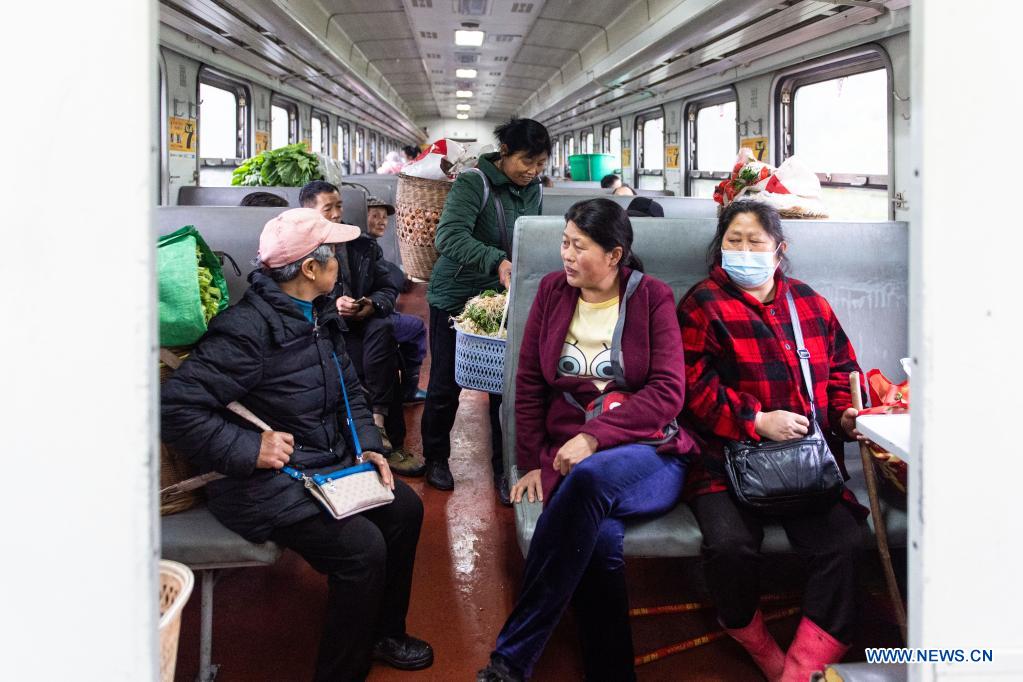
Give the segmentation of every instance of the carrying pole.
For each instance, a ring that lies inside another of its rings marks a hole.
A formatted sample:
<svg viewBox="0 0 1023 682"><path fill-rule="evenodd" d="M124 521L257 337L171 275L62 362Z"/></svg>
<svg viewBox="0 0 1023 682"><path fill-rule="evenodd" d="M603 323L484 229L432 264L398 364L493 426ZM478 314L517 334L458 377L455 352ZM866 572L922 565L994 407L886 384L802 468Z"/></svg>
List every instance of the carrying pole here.
<svg viewBox="0 0 1023 682"><path fill-rule="evenodd" d="M896 619L904 642L908 643L906 612L893 568L889 548L886 525L880 510L876 474L873 464L873 457L866 442L860 441L859 445L864 477L866 481L870 507L878 549L890 599L895 612ZM859 411L863 409L859 372L850 372L849 381L853 407Z"/></svg>

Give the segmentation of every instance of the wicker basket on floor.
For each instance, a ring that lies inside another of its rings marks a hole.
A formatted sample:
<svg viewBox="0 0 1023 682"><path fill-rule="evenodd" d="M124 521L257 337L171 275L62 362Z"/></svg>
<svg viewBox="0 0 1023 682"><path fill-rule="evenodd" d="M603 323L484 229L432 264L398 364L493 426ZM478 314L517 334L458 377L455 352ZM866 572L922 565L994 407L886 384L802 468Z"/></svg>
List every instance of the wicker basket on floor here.
<svg viewBox="0 0 1023 682"><path fill-rule="evenodd" d="M197 471L181 454L161 442L160 457L160 486L161 490L196 475ZM193 507L201 501L203 495L199 489L180 493L168 494L160 494L160 515L168 515L178 513ZM174 369L161 361L159 365L160 380L161 384L173 373ZM181 360L187 357L191 350L189 346L179 348L167 349Z"/></svg>
<svg viewBox="0 0 1023 682"><path fill-rule="evenodd" d="M434 265L439 256L434 244L437 226L452 182L444 180L431 180L399 174L396 196L396 220L399 248L404 268L410 276L425 280L429 279Z"/></svg>
<svg viewBox="0 0 1023 682"><path fill-rule="evenodd" d="M173 682L174 678L182 611L190 596L194 583L193 572L186 566L176 562L164 560L160 562L159 581L159 602L160 618L158 628L160 644L160 682Z"/></svg>

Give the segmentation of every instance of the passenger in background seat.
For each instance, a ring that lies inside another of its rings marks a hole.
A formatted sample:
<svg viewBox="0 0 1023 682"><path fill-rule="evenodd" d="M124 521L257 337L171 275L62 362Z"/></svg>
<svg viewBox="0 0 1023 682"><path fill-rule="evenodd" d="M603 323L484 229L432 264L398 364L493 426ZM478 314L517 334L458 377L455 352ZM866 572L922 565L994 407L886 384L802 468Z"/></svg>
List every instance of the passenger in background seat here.
<svg viewBox="0 0 1023 682"><path fill-rule="evenodd" d="M663 208L661 204L648 197L637 197L630 202L627 208L627 214L631 217L651 217L664 218L664 213Z"/></svg>
<svg viewBox="0 0 1023 682"><path fill-rule="evenodd" d="M603 177L600 182L601 189L609 189L613 190L622 186L621 178L615 174L608 174Z"/></svg>
<svg viewBox="0 0 1023 682"><path fill-rule="evenodd" d="M427 483L440 490L453 490L454 484L448 462L451 450L450 433L457 413L460 388L455 381L454 360L456 335L449 318L460 313L469 299L489 289L510 287L512 242L515 220L522 215L541 215L542 191L539 178L553 148L550 137L544 125L529 119L514 119L494 129L501 147L499 152L480 156L476 168L483 173L464 172L455 180L448 195L437 229L435 240L440 256L432 272L427 292L430 309L429 337L431 357L430 381L421 424L424 455L427 462ZM490 426L494 483L502 503L509 504L503 468L502 439L499 419L501 395L490 394ZM504 221L497 220L500 207Z"/></svg>
<svg viewBox="0 0 1023 682"><path fill-rule="evenodd" d="M328 575L327 612L316 662L315 681L365 680L373 657L406 671L432 665L432 647L405 632L414 564L423 511L418 495L402 482L394 481L381 451L381 440L345 349L337 310L329 296L337 279L336 245L359 237L359 228L327 221L308 208L288 210L266 224L260 239L257 270L249 276L250 286L242 300L214 318L195 350L162 387L162 439L186 454L202 473L215 471L228 476L207 485L209 509L221 523L253 543L271 540L296 551L318 572ZM347 388L355 427L367 458L394 489L393 503L337 521L326 513L299 482L278 471L286 464L318 474L354 462L354 452L348 444L341 380ZM260 630L268 647L289 646L292 633L306 629L277 621L269 603ZM274 429L262 433L224 409L231 401L239 401ZM320 607L310 604L307 609L311 621L321 619Z"/></svg>
<svg viewBox="0 0 1023 682"><path fill-rule="evenodd" d="M374 420L383 438L385 454L390 454L393 448L385 428L385 422L391 409L397 365L393 324L389 318L398 296L382 258L382 252L376 241L365 234L337 249L339 272L335 295L339 312L346 325L345 338L349 354L369 395ZM341 222L343 214L342 201L337 187L324 181L312 181L302 188L299 199L303 207L313 208L331 222Z"/></svg>
<svg viewBox="0 0 1023 682"><path fill-rule="evenodd" d="M560 252L564 269L543 277L525 325L516 380L516 453L519 467L528 471L511 489L514 502L541 500L547 505L538 520L527 557L521 595L498 637L489 666L477 674L480 682L503 682L527 679L569 601L576 607L587 679L621 681L635 679L623 556L624 520L663 514L675 506L683 489L688 454L696 448L692 437L675 424L686 391L681 340L671 287L642 273L642 264L632 252L633 233L624 209L607 198L576 203L568 210ZM615 338L624 352L620 366L614 359Z"/></svg>
<svg viewBox="0 0 1023 682"><path fill-rule="evenodd" d="M284 198L272 193L263 191L258 191L247 194L242 200L239 205L245 207L279 207L284 208L288 207L288 201Z"/></svg>
<svg viewBox="0 0 1023 682"><path fill-rule="evenodd" d="M617 196L636 196L637 194L635 190L629 185L625 184L622 184L616 188L612 191L612 195Z"/></svg>
<svg viewBox="0 0 1023 682"><path fill-rule="evenodd" d="M762 202L736 200L722 211L708 254L710 276L693 287L677 307L685 349L687 396L684 418L705 438L701 455L694 460L686 492L703 534L703 559L707 585L717 605L720 622L734 639L743 645L770 681L803 682L826 664L840 661L852 638L855 619L855 553L861 542L866 511L846 488L841 500L816 510L770 519L738 505L729 490L722 449L726 440L781 441L804 437L808 432L810 411L785 296L792 293L810 361L819 425L844 472L842 442L857 438L849 385L849 372L859 371L853 348L827 301L807 285L785 275L787 245L777 211ZM758 568L765 523L780 522L793 545L809 566L809 578L803 599L803 617L786 657L765 627L759 604Z"/></svg>
<svg viewBox="0 0 1023 682"><path fill-rule="evenodd" d="M426 355L427 335L425 324L419 317L397 312L396 306L389 315L396 345L395 353L401 372L401 383L397 390L392 391L392 400L385 420L386 430L392 445L392 451L387 458L392 469L397 473L407 476L421 476L425 471L423 460L404 448L406 431L403 407L404 402L423 402L426 393L418 390L420 368ZM389 216L395 213L395 207L373 196L368 196L367 201L367 236L375 241L385 235ZM387 269L394 291L402 291L406 278L398 266L383 258L381 249L377 243L376 247L380 252L380 260Z"/></svg>

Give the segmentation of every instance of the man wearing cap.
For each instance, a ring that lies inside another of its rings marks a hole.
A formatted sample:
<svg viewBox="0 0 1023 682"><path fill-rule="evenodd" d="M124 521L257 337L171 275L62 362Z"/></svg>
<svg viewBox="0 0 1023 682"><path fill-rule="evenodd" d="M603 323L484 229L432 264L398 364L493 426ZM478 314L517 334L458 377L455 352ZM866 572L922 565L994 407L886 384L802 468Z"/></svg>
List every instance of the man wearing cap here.
<svg viewBox="0 0 1023 682"><path fill-rule="evenodd" d="M423 509L417 494L393 478L381 451L383 445L344 345L341 320L330 294L337 280L336 246L359 238L359 228L328 221L311 209L289 209L267 223L262 231L256 265L242 300L211 320L208 331L182 365L163 385L161 398L162 440L186 455L201 473L218 472L226 476L207 485L208 508L221 523L253 543L272 541L295 550L328 579L327 613L316 663L316 680L364 679L374 658L405 670L429 667L434 657L430 645L407 634L405 624ZM278 470L287 465L315 474L351 465L356 459L349 429L354 429L368 459L395 493L393 503L338 521L327 514L299 483ZM238 401L272 428L261 432L225 409L226 404ZM349 397L353 425L346 424L342 381Z"/></svg>
<svg viewBox="0 0 1023 682"><path fill-rule="evenodd" d="M424 402L427 392L419 388L420 369L427 352L427 333L425 324L420 317L394 311L391 315L396 340L399 346L399 356L402 361L401 395L404 403L415 403ZM387 228L388 217L395 214L395 207L372 195L367 198L368 220L367 233L371 238L378 239L384 236ZM400 292L404 289L406 276L396 264L385 260L393 282Z"/></svg>
<svg viewBox="0 0 1023 682"><path fill-rule="evenodd" d="M339 272L334 294L338 311L344 322L348 352L367 391L375 422L381 434L385 454L390 455L394 449L385 425L389 421L396 427L404 429L403 415L395 415L395 419L388 420L395 394L395 379L398 375L397 344L390 315L394 309L398 291L391 278L378 243L366 233L338 248ZM299 199L302 206L314 209L327 220L339 223L344 215L338 187L323 181L313 181L302 188ZM425 469L402 451L399 456L401 466L394 469L405 475L419 475Z"/></svg>

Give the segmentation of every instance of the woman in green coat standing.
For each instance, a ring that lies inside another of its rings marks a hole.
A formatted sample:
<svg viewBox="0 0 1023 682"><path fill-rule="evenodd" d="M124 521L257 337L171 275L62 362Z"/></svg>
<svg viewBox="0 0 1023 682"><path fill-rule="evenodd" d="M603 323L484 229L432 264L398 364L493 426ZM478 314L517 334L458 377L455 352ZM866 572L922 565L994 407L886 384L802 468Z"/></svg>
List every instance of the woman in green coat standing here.
<svg viewBox="0 0 1023 682"><path fill-rule="evenodd" d="M435 242L440 256L432 272L427 292L430 309L429 337L431 356L430 380L421 423L427 482L440 490L453 490L454 484L448 462L450 455L450 433L457 412L460 387L456 384L454 370L455 334L448 318L460 313L469 299L488 289L509 288L511 276L511 247L514 224L519 215L540 215L542 200L541 176L553 147L544 125L530 119L514 119L494 129L501 151L480 156L476 171L463 173L454 181L438 225ZM490 394L490 408L494 482L503 503L509 504L503 473L502 436L498 418L501 395ZM504 220L499 220L498 210L502 212Z"/></svg>

